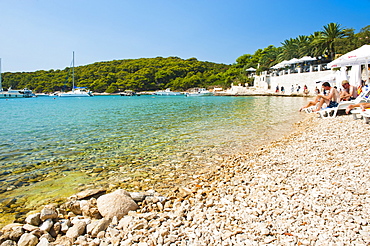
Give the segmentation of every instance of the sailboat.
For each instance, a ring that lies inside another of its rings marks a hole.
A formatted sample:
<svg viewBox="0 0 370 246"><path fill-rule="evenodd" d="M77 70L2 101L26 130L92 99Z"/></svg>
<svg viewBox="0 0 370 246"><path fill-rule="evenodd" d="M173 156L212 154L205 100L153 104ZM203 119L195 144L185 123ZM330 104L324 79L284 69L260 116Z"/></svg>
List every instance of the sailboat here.
<svg viewBox="0 0 370 246"><path fill-rule="evenodd" d="M72 91L68 92L62 92L58 94L58 96L63 97L88 97L93 96L93 95L91 91L86 89L86 87L75 87L74 67L74 53L73 51L72 69Z"/></svg>
<svg viewBox="0 0 370 246"><path fill-rule="evenodd" d="M28 98L36 96L32 93L32 91L26 88L19 90L9 88L7 91L4 91L2 87L1 68L1 57L0 60L0 98L7 98L5 99L12 98Z"/></svg>

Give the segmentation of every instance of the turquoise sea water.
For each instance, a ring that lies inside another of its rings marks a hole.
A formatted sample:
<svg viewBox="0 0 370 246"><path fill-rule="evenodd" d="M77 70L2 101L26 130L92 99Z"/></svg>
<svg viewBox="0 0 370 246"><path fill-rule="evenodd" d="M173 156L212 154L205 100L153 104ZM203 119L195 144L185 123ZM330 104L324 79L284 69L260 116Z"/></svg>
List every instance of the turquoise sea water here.
<svg viewBox="0 0 370 246"><path fill-rule="evenodd" d="M207 165L220 156L245 152L258 145L277 138L292 130L292 125L304 116L296 111L307 100L299 97L173 97L149 96L131 97L109 96L98 96L86 98L60 98L46 97L23 99L0 100L2 119L0 129L0 205L10 207L4 202L12 196L14 204L31 204L50 197L66 196L75 193L77 188L95 184L120 181L125 180L134 174L150 183L152 179L158 180L162 171L168 175L175 167L180 171L186 162L194 166L197 162Z"/></svg>

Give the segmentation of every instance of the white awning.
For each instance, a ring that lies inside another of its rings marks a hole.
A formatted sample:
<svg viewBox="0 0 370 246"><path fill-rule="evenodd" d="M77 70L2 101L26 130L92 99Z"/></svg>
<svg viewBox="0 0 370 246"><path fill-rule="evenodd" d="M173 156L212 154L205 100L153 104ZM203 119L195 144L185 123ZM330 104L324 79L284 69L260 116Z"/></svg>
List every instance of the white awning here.
<svg viewBox="0 0 370 246"><path fill-rule="evenodd" d="M348 53L342 56L331 62L327 65L329 68L333 68L347 66L359 65L368 64L370 60L370 45L365 45Z"/></svg>

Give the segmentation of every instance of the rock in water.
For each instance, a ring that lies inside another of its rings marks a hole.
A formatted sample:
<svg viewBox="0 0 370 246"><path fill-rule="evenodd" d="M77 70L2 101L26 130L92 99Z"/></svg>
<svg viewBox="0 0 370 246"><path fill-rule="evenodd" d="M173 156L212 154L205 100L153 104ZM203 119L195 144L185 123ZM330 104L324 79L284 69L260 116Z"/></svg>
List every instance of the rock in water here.
<svg viewBox="0 0 370 246"><path fill-rule="evenodd" d="M125 215L127 215L129 211L136 210L138 209L138 206L132 198L131 198L129 193L121 189L120 189L105 195L103 195L97 199L97 206L100 213L103 217L107 219L111 219L115 216L119 219L120 219Z"/></svg>

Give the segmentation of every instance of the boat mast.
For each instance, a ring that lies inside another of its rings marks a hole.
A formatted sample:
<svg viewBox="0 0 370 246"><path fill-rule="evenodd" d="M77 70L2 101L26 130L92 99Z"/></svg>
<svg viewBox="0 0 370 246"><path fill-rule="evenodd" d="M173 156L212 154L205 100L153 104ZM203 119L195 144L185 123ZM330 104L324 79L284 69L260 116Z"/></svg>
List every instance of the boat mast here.
<svg viewBox="0 0 370 246"><path fill-rule="evenodd" d="M75 89L74 78L74 64L75 66L74 61L74 52L73 50L73 54L72 69L72 73L73 77L72 75L73 86L72 91L76 90Z"/></svg>

